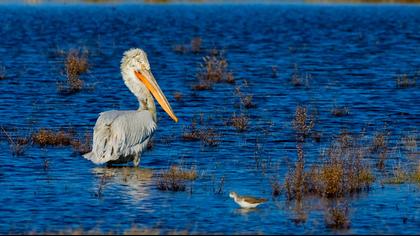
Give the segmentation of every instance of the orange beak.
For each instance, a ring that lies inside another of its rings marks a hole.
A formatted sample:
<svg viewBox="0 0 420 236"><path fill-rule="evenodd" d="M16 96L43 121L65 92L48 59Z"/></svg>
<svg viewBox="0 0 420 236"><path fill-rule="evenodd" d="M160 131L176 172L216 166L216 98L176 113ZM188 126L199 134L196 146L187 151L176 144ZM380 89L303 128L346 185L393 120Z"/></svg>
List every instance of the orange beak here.
<svg viewBox="0 0 420 236"><path fill-rule="evenodd" d="M148 70L142 70L141 72L135 71L135 74L137 78L141 81L152 94L157 101L166 113L176 122L178 122L178 118L175 115L170 105L162 91L154 78L153 74Z"/></svg>

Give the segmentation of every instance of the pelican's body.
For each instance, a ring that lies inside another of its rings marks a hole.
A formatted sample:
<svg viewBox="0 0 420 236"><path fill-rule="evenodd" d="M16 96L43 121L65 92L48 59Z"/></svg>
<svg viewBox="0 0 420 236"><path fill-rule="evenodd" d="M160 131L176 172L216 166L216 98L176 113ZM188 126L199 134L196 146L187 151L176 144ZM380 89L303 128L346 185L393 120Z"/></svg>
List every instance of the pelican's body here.
<svg viewBox="0 0 420 236"><path fill-rule="evenodd" d="M86 159L90 160L96 164L116 164L127 163L133 161L134 165L138 166L140 162L140 155L146 148L147 144L154 132L157 126L156 110L153 95L165 111L177 122L177 119L163 93L160 89L151 72L146 53L140 49L132 49L124 53L121 65L121 70L123 79L126 85L137 98L139 103L139 110L127 111L120 111L114 110L101 113L94 127L93 144L92 151L84 155Z"/></svg>

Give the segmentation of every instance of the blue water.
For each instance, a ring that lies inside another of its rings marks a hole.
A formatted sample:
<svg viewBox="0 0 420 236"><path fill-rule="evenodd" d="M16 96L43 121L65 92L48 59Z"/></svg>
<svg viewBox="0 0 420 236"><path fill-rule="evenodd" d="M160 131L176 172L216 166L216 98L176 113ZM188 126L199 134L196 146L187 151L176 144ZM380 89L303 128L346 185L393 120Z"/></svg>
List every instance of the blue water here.
<svg viewBox="0 0 420 236"><path fill-rule="evenodd" d="M419 86L397 90L395 80L398 74L419 75L420 66L420 7L404 5L307 5L303 4L243 5L202 4L138 5L119 4L111 5L58 4L22 5L0 5L0 66L6 67L6 79L0 81L0 125L12 135L23 136L44 127L56 129L71 127L81 134L92 129L99 112L114 109L124 110L137 108L136 100L121 81L119 66L123 51L133 47L141 47L147 52L153 73L180 120L175 124L160 108L158 128L154 136L154 148L142 156L142 170L98 167L74 153L70 147L39 147L31 144L21 156L12 156L6 135L0 135L0 233L49 232L76 229L122 232L134 226L138 228L157 228L167 232L178 230L207 233L338 233L324 225L325 208L331 203L325 199L306 199L304 203L307 220L300 224L295 223L297 203L285 201L284 193L277 199L271 199L270 179L277 175L282 182L287 171L296 159L295 138L291 123L297 105L305 105L317 111L316 130L322 133L321 143L309 141L304 146L308 163L315 162L334 136L344 129L357 133L364 132L369 136L384 128L392 134L393 157L386 163L388 171L398 163L415 163L419 160L418 150L409 155L398 146L402 136L408 133L417 135L420 123ZM382 233L420 234L420 192L416 184L382 185L378 180L370 191L345 200L349 206L350 229L338 232L363 234ZM192 91L199 63L212 47L224 50L229 66L237 81L236 85L218 84L211 91ZM80 78L95 88L65 97L57 92L57 83L64 80L63 58L56 51L82 47L88 50L90 70ZM187 191L175 193L158 191L155 178L141 177L142 172L159 172L172 164L194 166L200 174L199 179L187 185ZM207 125L218 132L220 143L215 147L208 147L199 142L188 142L182 139L183 130L201 113ZM242 212L228 196L229 191L269 198L269 202L256 211ZM234 128L225 125L231 116L242 112L250 115L250 127L247 132L237 133ZM188 44L193 37L202 37L203 52L179 54L172 49L178 44ZM253 95L256 108L240 110L236 105L240 100L233 92L240 84L244 93ZM296 63L301 74L311 74L308 86L294 87L290 82ZM254 158L257 144L261 146L264 160L271 159L272 167L263 172L256 167ZM351 115L335 118L330 111L335 106L348 106ZM222 178L224 182L221 194L214 194ZM103 175L107 176L102 193L98 194ZM181 102L174 99L175 91L184 94ZM277 67L277 74L273 75L272 66ZM46 160L49 168L43 168Z"/></svg>

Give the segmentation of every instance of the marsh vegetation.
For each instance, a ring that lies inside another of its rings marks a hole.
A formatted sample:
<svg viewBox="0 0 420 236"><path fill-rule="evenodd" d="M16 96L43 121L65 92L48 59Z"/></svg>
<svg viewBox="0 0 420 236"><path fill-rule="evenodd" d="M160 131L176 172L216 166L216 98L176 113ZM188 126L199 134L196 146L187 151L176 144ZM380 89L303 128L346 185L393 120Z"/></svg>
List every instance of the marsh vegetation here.
<svg viewBox="0 0 420 236"><path fill-rule="evenodd" d="M419 14L411 8L339 8L341 14L318 7L265 5L252 7L211 5L203 7L180 4L160 6L116 5L97 8L51 6L37 8L36 14L19 7L5 10L0 6L2 42L6 79L0 79L1 92L0 119L3 128L0 137L1 152L0 181L4 192L0 197L4 220L0 225L0 233L41 232L62 232L64 225L71 225L69 232L162 233L178 232L237 233L239 228L252 229L244 233L331 233L417 233L418 191L420 184L418 132L417 78L414 46L417 42L413 36ZM91 149L93 127L99 112L110 110L134 110L139 105L121 81L118 68L122 52L133 46L147 50L154 75L180 120L178 124L172 123L158 106L158 127L141 158L140 169L129 166L97 167L80 157ZM226 196L229 191L258 197L271 198L267 204L254 211L242 211ZM23 40L19 47L9 44L29 35L33 40ZM372 55L385 56L381 63L372 63ZM95 90L88 90L91 79L98 81ZM13 30L15 16L21 23L18 30ZM400 40L393 40L387 30L391 30ZM47 18L61 23L44 24Z"/></svg>

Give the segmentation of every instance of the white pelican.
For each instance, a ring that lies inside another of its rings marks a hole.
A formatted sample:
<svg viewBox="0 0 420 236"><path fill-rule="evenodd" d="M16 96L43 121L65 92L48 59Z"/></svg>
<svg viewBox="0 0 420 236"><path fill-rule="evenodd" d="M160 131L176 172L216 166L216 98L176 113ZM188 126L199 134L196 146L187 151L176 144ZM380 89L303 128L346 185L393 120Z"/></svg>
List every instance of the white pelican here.
<svg viewBox="0 0 420 236"><path fill-rule="evenodd" d="M100 113L94 128L93 143L92 151L83 156L96 164L119 164L126 163L133 161L134 166L138 166L140 162L140 155L145 149L156 128L157 117L156 116L156 108L153 97L154 97L168 115L176 122L179 122L171 107L152 74L150 68L146 53L140 49L130 49L124 53L121 63L121 73L125 84L133 94L137 97L139 104L139 109L134 111L121 111L113 110Z"/></svg>

